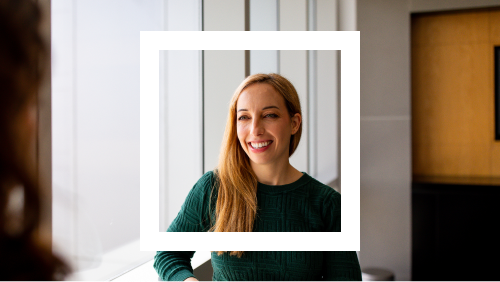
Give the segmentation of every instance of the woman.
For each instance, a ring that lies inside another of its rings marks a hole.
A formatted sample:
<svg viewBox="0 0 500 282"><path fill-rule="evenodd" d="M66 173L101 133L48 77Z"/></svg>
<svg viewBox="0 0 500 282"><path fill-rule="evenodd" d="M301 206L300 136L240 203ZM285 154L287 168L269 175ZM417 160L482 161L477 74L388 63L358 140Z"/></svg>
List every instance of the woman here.
<svg viewBox="0 0 500 282"><path fill-rule="evenodd" d="M34 150L35 146L37 122L36 117L36 96L42 77L40 70L47 61L48 52L39 32L39 27L41 16L35 1L21 0L1 0L0 5L0 270L0 280L52 280L63 279L69 271L67 265L52 253L51 246L43 243L40 239L40 217L41 195L35 176Z"/></svg>
<svg viewBox="0 0 500 282"><path fill-rule="evenodd" d="M180 212L167 231L176 232L340 232L340 194L290 165L289 158L298 146L301 137L302 121L300 102L296 90L288 80L277 74L256 74L245 79L236 90L232 98L218 166L215 171L206 173L191 190ZM220 252L212 253L212 263L214 271L214 280L361 280L361 272L355 252ZM196 281L189 261L195 252L158 252L155 258L155 268L162 279Z"/></svg>

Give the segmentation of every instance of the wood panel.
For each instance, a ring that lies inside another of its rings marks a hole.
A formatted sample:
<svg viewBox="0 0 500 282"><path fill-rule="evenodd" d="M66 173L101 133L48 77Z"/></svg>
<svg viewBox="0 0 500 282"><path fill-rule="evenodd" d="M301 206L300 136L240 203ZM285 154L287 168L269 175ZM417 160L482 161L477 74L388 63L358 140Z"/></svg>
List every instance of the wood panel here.
<svg viewBox="0 0 500 282"><path fill-rule="evenodd" d="M496 46L500 46L500 9L495 11L491 11L489 15L490 37L490 41L491 45ZM491 160L491 174L495 176L500 176L500 141L491 140L491 154L490 156ZM491 91L494 91L494 67L493 62L489 65L492 84L491 87ZM490 99L492 106L490 108L491 112L494 114L494 97L495 96L491 95ZM494 59L493 48L489 54L489 59L491 63ZM491 131L494 132L494 123L493 121Z"/></svg>
<svg viewBox="0 0 500 282"><path fill-rule="evenodd" d="M459 13L423 14L416 16L412 16L412 45L445 45L450 44L455 45L465 43L485 43L489 41L489 31L488 27L489 21L489 11L478 11L474 12Z"/></svg>
<svg viewBox="0 0 500 282"><path fill-rule="evenodd" d="M493 46L500 43L500 10L482 10L478 11L412 15L412 153L413 175L483 176L500 176L500 142L494 140L494 113Z"/></svg>
<svg viewBox="0 0 500 282"><path fill-rule="evenodd" d="M495 10L497 11L491 11L489 14L489 18L490 32L489 36L492 43L496 45L500 45L500 10Z"/></svg>
<svg viewBox="0 0 500 282"><path fill-rule="evenodd" d="M413 142L420 144L430 143L463 144L485 144L493 135L488 129L491 123L488 110L490 101L487 97L488 90L487 69L483 67L488 63L486 55L489 46L482 44L465 44L459 45L425 46L413 48L413 92L414 137Z"/></svg>
<svg viewBox="0 0 500 282"><path fill-rule="evenodd" d="M490 146L464 145L449 145L445 144L419 145L414 144L412 148L420 154L415 154L413 159L414 165L413 171L414 175L459 176L479 176L486 177L490 176Z"/></svg>

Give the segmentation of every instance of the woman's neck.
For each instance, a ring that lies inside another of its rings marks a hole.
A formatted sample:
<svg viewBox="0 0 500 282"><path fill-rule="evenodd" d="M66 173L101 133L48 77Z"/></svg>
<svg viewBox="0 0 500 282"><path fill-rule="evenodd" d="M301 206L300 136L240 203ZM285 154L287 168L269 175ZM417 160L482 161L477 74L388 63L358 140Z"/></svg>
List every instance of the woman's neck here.
<svg viewBox="0 0 500 282"><path fill-rule="evenodd" d="M259 165L251 163L252 168L257 177L258 182L268 185L283 185L292 183L298 180L303 174L292 166L291 166L288 161L282 165Z"/></svg>

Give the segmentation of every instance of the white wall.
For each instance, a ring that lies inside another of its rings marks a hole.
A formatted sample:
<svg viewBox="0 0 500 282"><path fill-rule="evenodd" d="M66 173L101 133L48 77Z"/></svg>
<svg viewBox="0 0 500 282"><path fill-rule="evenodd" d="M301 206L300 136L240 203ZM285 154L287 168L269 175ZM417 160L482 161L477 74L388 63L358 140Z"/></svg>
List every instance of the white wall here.
<svg viewBox="0 0 500 282"><path fill-rule="evenodd" d="M230 100L235 90L245 77L245 56L243 50L232 50L228 51L214 50L204 51L204 150L204 168L205 172L213 170L218 164L220 150L228 114Z"/></svg>
<svg viewBox="0 0 500 282"><path fill-rule="evenodd" d="M382 267L394 271L397 280L409 280L411 276L411 157L410 52L410 12L436 11L493 6L500 6L500 1L477 1L449 0L443 1L421 0L357 0L357 27L361 34L361 241L360 262L362 267Z"/></svg>
<svg viewBox="0 0 500 282"><path fill-rule="evenodd" d="M310 146L315 149L314 153L310 154L312 162L310 168L315 172L317 179L324 183L330 183L336 180L340 177L340 101L339 64L340 52L336 50L319 50L315 52L316 59L316 81L315 110L310 110L310 116L313 121L310 125L310 130L315 132L317 136ZM338 30L338 1L334 0L317 0L315 10L316 14L315 23L315 29L319 31L333 31ZM337 186L338 190L342 187Z"/></svg>
<svg viewBox="0 0 500 282"><path fill-rule="evenodd" d="M412 277L410 273L411 251L411 219L410 215L411 205L410 190L411 186L410 91L409 46L409 15L407 2L398 0L359 0L357 8L358 28L361 33L361 174L361 235L360 262L362 267L376 267L387 268L394 271L397 280L408 280Z"/></svg>
<svg viewBox="0 0 500 282"><path fill-rule="evenodd" d="M298 170L302 172L309 172L309 149L308 151L309 141L308 132L309 128L307 120L309 111L308 108L308 59L306 50L281 50L279 53L279 64L280 74L287 78L294 86L299 96L303 118L301 139L299 145L290 159L290 164ZM307 9L307 0L280 0L279 5L279 25L280 31L304 31L308 30Z"/></svg>
<svg viewBox="0 0 500 282"><path fill-rule="evenodd" d="M165 231L178 213L185 199L192 187L203 174L203 144L202 135L203 131L202 116L203 111L202 96L202 50L170 50L160 52L160 74L161 78L160 101L160 155L160 217L159 231ZM202 7L201 0L164 0L165 6L164 29L171 31L199 31L202 27L201 11Z"/></svg>
<svg viewBox="0 0 500 282"><path fill-rule="evenodd" d="M278 0L250 0L249 4L250 8L250 31L275 31L279 30L279 24L278 17L279 19ZM263 73L279 73L279 50L250 50L250 74Z"/></svg>
<svg viewBox="0 0 500 282"><path fill-rule="evenodd" d="M235 90L245 77L245 51L241 50L222 51L216 50L204 51L204 60L203 64L204 72L204 172L211 171L217 166L220 149L226 123L230 100ZM234 30L245 31L245 4L243 0L224 0L222 1L205 1L203 7L204 11L203 22L204 20L203 30L207 31L228 30Z"/></svg>

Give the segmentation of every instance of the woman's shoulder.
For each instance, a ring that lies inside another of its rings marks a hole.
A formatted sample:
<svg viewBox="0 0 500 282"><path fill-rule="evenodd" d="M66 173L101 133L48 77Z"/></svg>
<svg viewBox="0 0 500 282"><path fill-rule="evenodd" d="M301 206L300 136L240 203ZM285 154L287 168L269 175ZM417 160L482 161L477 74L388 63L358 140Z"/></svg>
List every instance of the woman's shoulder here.
<svg viewBox="0 0 500 282"><path fill-rule="evenodd" d="M197 182L197 186L198 185L204 186L209 185L213 183L216 176L216 173L213 171L208 171L201 176Z"/></svg>
<svg viewBox="0 0 500 282"><path fill-rule="evenodd" d="M308 190L309 190L313 193L318 197L329 199L340 199L340 193L338 192L333 188L329 186L310 176L309 175L310 178Z"/></svg>
<svg viewBox="0 0 500 282"><path fill-rule="evenodd" d="M212 191L217 181L217 176L215 171L209 171L207 172L201 176L194 186L192 190L198 193L206 194Z"/></svg>

